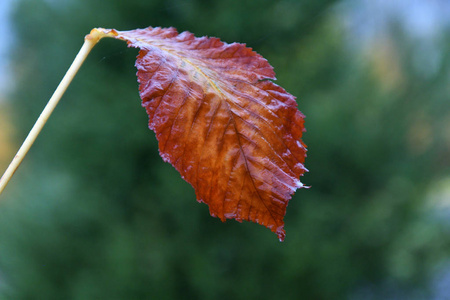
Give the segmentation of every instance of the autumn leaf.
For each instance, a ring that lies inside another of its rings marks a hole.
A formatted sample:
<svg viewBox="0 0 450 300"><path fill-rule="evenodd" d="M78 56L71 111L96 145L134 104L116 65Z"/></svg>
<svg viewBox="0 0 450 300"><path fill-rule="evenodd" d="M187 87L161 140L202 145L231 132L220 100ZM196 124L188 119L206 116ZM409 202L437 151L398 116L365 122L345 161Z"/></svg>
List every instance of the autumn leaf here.
<svg viewBox="0 0 450 300"><path fill-rule="evenodd" d="M175 167L184 179L194 187L198 201L208 204L212 216L219 217L222 221L233 218L240 222L244 220L252 221L267 227L277 234L280 240L284 240L285 234L283 220L288 202L297 188L304 187L299 178L306 170L303 164L306 154L306 147L302 140L304 117L298 109L295 97L271 81L276 79L273 68L264 58L243 44L221 42L218 38L196 37L190 32L179 33L173 28L149 28L128 31L100 29L109 36L127 41L128 45L140 49L136 64L140 95L143 105L149 116L149 128L156 133L161 157Z"/></svg>

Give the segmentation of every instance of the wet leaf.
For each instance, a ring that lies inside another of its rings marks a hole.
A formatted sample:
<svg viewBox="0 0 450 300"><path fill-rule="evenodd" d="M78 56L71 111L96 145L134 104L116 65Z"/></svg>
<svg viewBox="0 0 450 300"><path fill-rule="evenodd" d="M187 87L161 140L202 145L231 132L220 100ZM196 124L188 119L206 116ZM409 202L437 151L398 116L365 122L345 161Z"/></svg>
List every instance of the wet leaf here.
<svg viewBox="0 0 450 300"><path fill-rule="evenodd" d="M299 178L306 170L303 165L306 154L306 147L301 139L304 128L304 117L298 109L295 97L271 81L276 79L273 68L264 58L243 44L221 42L218 38L196 37L190 32L179 33L173 28L150 28L127 31L103 30L108 34L125 41L131 46L140 49L136 62L139 90L143 105L149 116L149 128L154 131L159 142L159 150L162 158L173 165L180 173L182 177L194 187L198 201L208 204L212 216L218 217L223 221L231 219L252 221L267 227L277 234L280 240L284 240L285 234L283 220L288 202L297 188L304 187Z"/></svg>

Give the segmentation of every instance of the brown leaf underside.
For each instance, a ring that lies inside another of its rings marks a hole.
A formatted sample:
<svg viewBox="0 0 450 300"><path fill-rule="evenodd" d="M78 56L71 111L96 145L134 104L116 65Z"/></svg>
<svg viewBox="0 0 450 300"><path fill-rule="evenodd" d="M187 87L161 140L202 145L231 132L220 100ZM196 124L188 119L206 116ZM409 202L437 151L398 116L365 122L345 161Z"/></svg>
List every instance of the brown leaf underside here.
<svg viewBox="0 0 450 300"><path fill-rule="evenodd" d="M219 217L222 221L233 218L240 222L244 220L252 221L270 228L283 241L285 236L283 217L289 200L297 188L304 187L298 178L306 171L303 164L306 154L306 147L301 140L304 120L294 97L268 79L276 79L273 69L264 58L243 44L226 44L215 38L197 38L189 32L178 33L174 28L149 28L129 31L110 31L119 39L127 41L129 46L141 49L136 61L140 95L149 117L149 127L154 131L159 142L159 151L164 161L169 162L179 171L182 177L194 187L198 201L208 204L211 215Z"/></svg>

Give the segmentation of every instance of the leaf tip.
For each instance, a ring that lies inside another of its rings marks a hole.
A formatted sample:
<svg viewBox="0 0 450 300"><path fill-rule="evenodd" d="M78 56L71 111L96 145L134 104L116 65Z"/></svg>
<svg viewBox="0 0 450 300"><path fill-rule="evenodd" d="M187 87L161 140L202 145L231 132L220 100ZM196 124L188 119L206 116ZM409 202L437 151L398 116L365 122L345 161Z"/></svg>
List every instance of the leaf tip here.
<svg viewBox="0 0 450 300"><path fill-rule="evenodd" d="M278 238L280 242L283 242L285 238L286 234L284 229L283 228L282 226L281 229L280 227L276 233Z"/></svg>

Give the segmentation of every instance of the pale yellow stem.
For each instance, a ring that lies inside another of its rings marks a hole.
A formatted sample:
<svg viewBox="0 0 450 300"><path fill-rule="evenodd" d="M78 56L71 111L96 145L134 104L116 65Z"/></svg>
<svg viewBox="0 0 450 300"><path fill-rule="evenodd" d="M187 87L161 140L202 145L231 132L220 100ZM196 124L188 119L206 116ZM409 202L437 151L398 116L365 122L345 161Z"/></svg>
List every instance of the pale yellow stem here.
<svg viewBox="0 0 450 300"><path fill-rule="evenodd" d="M102 37L113 36L113 34L105 32L106 31L100 28L98 29L93 29L90 34L85 37L84 43L76 57L60 83L37 120L23 143L0 180L0 195L21 163L34 142L45 124L56 106L78 71L91 50Z"/></svg>

